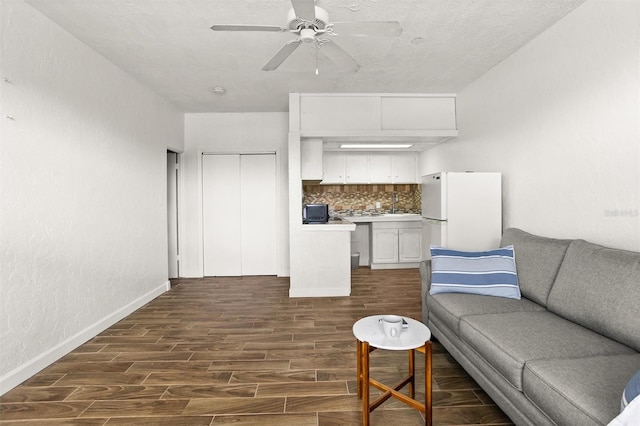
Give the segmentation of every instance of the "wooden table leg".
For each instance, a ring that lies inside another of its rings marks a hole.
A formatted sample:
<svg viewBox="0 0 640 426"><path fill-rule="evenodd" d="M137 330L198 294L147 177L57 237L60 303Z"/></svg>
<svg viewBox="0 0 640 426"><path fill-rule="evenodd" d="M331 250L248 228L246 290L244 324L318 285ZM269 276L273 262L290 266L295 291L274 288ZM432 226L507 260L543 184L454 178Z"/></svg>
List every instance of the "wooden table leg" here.
<svg viewBox="0 0 640 426"><path fill-rule="evenodd" d="M379 389L387 392L375 400L372 407L370 403L370 388L371 384L370 373L370 357L371 347L368 342L364 342L356 339L357 359L357 390L358 398L362 398L362 422L363 426L369 426L370 422L370 413L392 395L414 408L424 411L426 424L428 426L432 426L432 347L430 341L425 342L424 346L417 349L425 354L425 402L424 406L415 399L415 349L409 350L409 375L392 388L374 380L373 385ZM399 388L404 386L409 383L409 397L397 392Z"/></svg>
<svg viewBox="0 0 640 426"><path fill-rule="evenodd" d="M409 357L409 375L410 379L409 384L409 394L410 398L415 399L415 351L416 350L412 349L408 351Z"/></svg>
<svg viewBox="0 0 640 426"><path fill-rule="evenodd" d="M431 341L427 341L425 344L425 417L427 426L432 426L432 348Z"/></svg>
<svg viewBox="0 0 640 426"><path fill-rule="evenodd" d="M359 399L362 398L362 343L356 339L357 357L357 395Z"/></svg>
<svg viewBox="0 0 640 426"><path fill-rule="evenodd" d="M362 363L361 367L362 371L362 422L363 426L369 426L370 409L369 400L369 362L370 346L368 342L362 342L362 347L360 348L362 357Z"/></svg>

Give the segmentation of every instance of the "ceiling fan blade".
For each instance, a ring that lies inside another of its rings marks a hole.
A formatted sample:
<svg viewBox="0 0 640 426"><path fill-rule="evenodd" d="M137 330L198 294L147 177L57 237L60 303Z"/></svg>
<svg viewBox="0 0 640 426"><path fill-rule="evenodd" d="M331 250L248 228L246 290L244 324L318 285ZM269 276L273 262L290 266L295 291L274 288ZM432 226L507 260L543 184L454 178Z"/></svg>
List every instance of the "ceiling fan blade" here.
<svg viewBox="0 0 640 426"><path fill-rule="evenodd" d="M315 0L291 0L292 5L294 10L297 17L303 20L312 22L316 19L315 10Z"/></svg>
<svg viewBox="0 0 640 426"><path fill-rule="evenodd" d="M263 66L262 70L266 71L270 71L274 70L280 66L289 55L291 55L302 42L301 40L294 40L287 43L270 59L268 63Z"/></svg>
<svg viewBox="0 0 640 426"><path fill-rule="evenodd" d="M276 26L258 25L214 25L209 28L215 31L256 31L279 32L284 32L288 31L288 29Z"/></svg>
<svg viewBox="0 0 640 426"><path fill-rule="evenodd" d="M335 64L342 69L349 71L356 72L361 66L346 52L340 47L336 44L330 40L323 40L319 47L324 54Z"/></svg>
<svg viewBox="0 0 640 426"><path fill-rule="evenodd" d="M399 22L395 21L352 21L348 22L333 22L331 25L334 31L338 34L344 33L350 35L375 36L399 36L403 30Z"/></svg>

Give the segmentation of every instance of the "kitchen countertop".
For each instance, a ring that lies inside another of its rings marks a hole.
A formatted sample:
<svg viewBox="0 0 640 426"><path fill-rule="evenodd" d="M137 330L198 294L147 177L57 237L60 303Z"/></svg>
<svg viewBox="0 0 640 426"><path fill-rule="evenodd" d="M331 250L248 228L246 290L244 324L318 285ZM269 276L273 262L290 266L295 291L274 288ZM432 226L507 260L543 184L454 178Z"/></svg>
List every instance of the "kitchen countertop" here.
<svg viewBox="0 0 640 426"><path fill-rule="evenodd" d="M329 222L325 223L319 223L303 224L303 231L355 231L355 224L360 223L385 222L399 222L420 221L424 218L419 214L402 213L394 214L387 213L385 214L364 214L348 215L334 216L330 218Z"/></svg>
<svg viewBox="0 0 640 426"><path fill-rule="evenodd" d="M378 214L349 215L341 216L344 220L355 223L387 222L421 221L424 218L419 214L402 213L394 214L386 213L388 214Z"/></svg>
<svg viewBox="0 0 640 426"><path fill-rule="evenodd" d="M303 224L303 230L306 231L355 231L355 223L347 219L340 217L331 217L327 223L317 223Z"/></svg>

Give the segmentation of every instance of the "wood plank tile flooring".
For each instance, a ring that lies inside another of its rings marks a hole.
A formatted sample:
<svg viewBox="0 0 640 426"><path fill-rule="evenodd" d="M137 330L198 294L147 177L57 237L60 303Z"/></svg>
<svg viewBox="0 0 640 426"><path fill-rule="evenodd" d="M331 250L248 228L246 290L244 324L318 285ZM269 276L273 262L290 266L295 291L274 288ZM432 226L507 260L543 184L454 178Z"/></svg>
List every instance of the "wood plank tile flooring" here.
<svg viewBox="0 0 640 426"><path fill-rule="evenodd" d="M276 425L314 426L359 425L361 420L361 406L356 394L356 365L355 342L351 328L356 319L369 315L389 312L421 320L420 281L418 269L372 271L368 268L360 268L352 274L352 296L341 298L288 298L288 278L264 277L237 277L173 280L172 289L94 338L0 398L0 424L5 425ZM434 425L506 425L512 423L436 341L433 358ZM392 384L406 373L406 352L380 351L371 353L371 376ZM388 400L371 415L372 425L424 425L422 414L394 400ZM424 398L424 366L417 353L418 397Z"/></svg>

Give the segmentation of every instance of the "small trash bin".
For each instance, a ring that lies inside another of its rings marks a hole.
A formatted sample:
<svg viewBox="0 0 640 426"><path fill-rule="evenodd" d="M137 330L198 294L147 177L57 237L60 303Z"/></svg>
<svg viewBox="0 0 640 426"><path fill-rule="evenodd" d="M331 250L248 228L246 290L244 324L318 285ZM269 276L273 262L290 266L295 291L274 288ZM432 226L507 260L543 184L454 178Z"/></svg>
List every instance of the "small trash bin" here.
<svg viewBox="0 0 640 426"><path fill-rule="evenodd" d="M356 252L351 254L351 270L353 270L358 269L359 265L360 252Z"/></svg>

